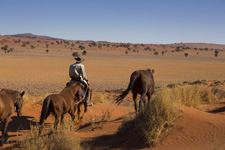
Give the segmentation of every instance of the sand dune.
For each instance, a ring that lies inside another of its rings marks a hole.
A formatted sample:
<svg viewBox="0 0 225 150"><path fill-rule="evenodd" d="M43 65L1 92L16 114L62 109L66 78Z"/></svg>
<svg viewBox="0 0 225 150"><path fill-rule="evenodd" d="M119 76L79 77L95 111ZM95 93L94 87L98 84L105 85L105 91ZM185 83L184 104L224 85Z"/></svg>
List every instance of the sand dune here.
<svg viewBox="0 0 225 150"><path fill-rule="evenodd" d="M182 115L175 124L174 128L172 128L169 135L163 140L161 144L157 149L162 150L171 149L176 150L174 149L181 150L179 149L188 150L192 149L194 150L199 149L204 150L208 150L218 148L225 148L225 117L224 115L207 113L190 107L184 106L184 111Z"/></svg>

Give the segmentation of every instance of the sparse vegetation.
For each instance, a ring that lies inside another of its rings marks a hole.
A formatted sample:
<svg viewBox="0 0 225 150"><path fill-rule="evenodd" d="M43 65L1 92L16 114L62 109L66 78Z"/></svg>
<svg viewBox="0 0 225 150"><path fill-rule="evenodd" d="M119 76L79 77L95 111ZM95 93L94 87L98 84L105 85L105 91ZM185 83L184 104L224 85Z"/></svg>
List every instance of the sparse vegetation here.
<svg viewBox="0 0 225 150"><path fill-rule="evenodd" d="M85 47L81 45L80 44L78 48L82 49L81 50L85 49Z"/></svg>
<svg viewBox="0 0 225 150"><path fill-rule="evenodd" d="M159 52L154 52L154 56L155 54L157 57L158 53Z"/></svg>
<svg viewBox="0 0 225 150"><path fill-rule="evenodd" d="M98 93L94 95L93 96L93 103L103 103L104 101L104 95L102 93Z"/></svg>
<svg viewBox="0 0 225 150"><path fill-rule="evenodd" d="M65 128L61 128L61 129L60 133L56 134L55 131L47 137L40 137L39 134L39 128L36 124L35 126L31 126L31 130L24 138L20 138L20 139L14 147L16 148L20 148L28 150L51 150L59 149L62 150L71 150L75 149L78 150L89 149L87 145L83 146L81 146L80 141L78 137L73 135L72 136L70 132L67 132Z"/></svg>
<svg viewBox="0 0 225 150"><path fill-rule="evenodd" d="M88 54L87 53L87 51L85 50L81 53L84 55Z"/></svg>
<svg viewBox="0 0 225 150"><path fill-rule="evenodd" d="M217 50L215 50L214 56L217 57L218 57L219 51Z"/></svg>
<svg viewBox="0 0 225 150"><path fill-rule="evenodd" d="M75 57L79 56L78 53L79 52L74 52L73 51L72 56Z"/></svg>

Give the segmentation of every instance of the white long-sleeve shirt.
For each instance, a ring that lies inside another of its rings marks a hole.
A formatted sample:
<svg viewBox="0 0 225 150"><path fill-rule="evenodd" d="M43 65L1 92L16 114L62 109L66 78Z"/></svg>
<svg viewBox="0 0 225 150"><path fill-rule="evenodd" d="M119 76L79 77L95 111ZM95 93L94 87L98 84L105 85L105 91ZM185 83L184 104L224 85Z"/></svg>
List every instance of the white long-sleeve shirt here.
<svg viewBox="0 0 225 150"><path fill-rule="evenodd" d="M81 63L77 63L70 65L69 72L69 76L72 78L77 78L82 77L83 79L87 79L86 73L85 72L85 68L83 64Z"/></svg>

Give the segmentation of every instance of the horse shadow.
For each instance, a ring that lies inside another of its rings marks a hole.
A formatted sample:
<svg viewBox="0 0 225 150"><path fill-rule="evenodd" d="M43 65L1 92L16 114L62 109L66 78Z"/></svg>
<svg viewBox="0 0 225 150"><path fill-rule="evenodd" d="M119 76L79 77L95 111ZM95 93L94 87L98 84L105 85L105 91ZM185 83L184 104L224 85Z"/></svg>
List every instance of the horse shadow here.
<svg viewBox="0 0 225 150"><path fill-rule="evenodd" d="M10 137L20 136L23 135L18 132L24 130L29 130L31 129L31 125L35 125L39 122L31 121L35 118L34 117L28 116L23 116L19 117L15 116L13 116L12 115L11 120L8 125L7 130L9 132L13 132L13 134L8 135L10 143L16 143L16 141L10 141ZM1 122L0 126L0 130L1 132L3 128L3 124ZM1 139L2 134L0 137Z"/></svg>
<svg viewBox="0 0 225 150"><path fill-rule="evenodd" d="M218 108L208 111L210 113L220 113L225 112L225 106Z"/></svg>
<svg viewBox="0 0 225 150"><path fill-rule="evenodd" d="M81 141L81 145L91 145L91 149L122 149L126 150L133 149L138 149L149 148L149 146L140 139L137 139L135 135L129 135L125 133L121 133L117 132L116 133L109 135L104 135L96 137L92 139L89 139ZM78 132L86 128L87 129L91 130L91 129L96 129L91 127L92 125L91 123L87 123L83 125L80 125L78 129L75 131ZM122 121L124 118L122 117L120 117L113 120L103 121L99 121L95 122L95 124L99 124L109 122L113 122L117 123ZM98 129L97 129L97 130L101 131ZM130 113L133 114L135 113Z"/></svg>

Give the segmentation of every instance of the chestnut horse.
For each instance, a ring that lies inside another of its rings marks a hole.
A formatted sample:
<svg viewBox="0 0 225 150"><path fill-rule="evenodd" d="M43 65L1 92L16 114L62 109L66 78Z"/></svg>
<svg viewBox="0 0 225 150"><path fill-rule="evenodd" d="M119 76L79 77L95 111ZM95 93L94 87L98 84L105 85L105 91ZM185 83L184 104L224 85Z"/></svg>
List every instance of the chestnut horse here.
<svg viewBox="0 0 225 150"><path fill-rule="evenodd" d="M19 92L14 90L10 90L2 89L0 92L0 120L3 124L2 134L1 141L1 146L3 146L3 142L6 143L8 142L8 138L7 127L10 120L11 116L15 111L17 112L17 116L20 117L21 115L21 111L23 103L23 98L22 98L25 92L19 93Z"/></svg>
<svg viewBox="0 0 225 150"><path fill-rule="evenodd" d="M140 94L141 96L139 103L139 112L142 108L142 102L145 106L145 99L146 95L148 98L148 102L149 102L152 94L153 94L154 90L154 86L155 86L153 74L154 74L154 70L149 69L145 70L139 70L135 71L131 74L130 81L130 82L127 89L124 91L123 91L121 95L117 96L116 101L117 104L119 105L122 101L132 89L133 98L134 102L134 106L137 113L137 103L136 98L137 100L137 94Z"/></svg>
<svg viewBox="0 0 225 150"><path fill-rule="evenodd" d="M83 99L81 96L82 89L82 85L79 83L75 83L65 88L59 93L61 94L54 94L48 95L45 99L43 103L42 110L39 123L41 126L39 130L39 135L40 135L44 125L44 122L51 113L54 115L55 119L54 127L56 130L60 119L61 117L61 123L63 123L64 114L69 113L72 119L73 122L75 118L74 111L75 113L77 106L81 103L85 103L83 102L87 99L88 93L88 87L86 91L85 90L85 95L86 95Z"/></svg>

